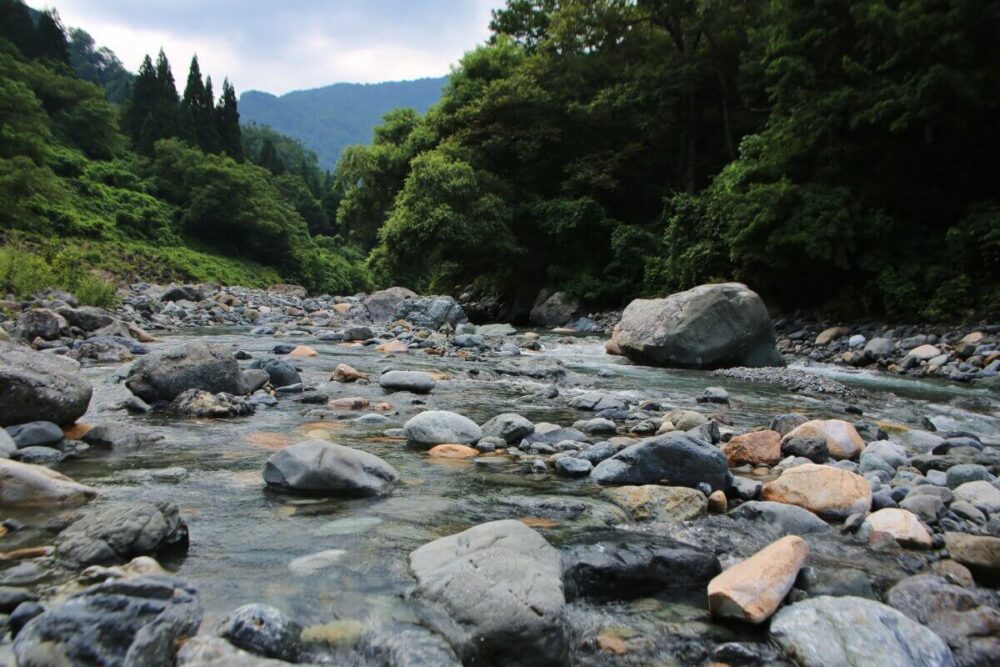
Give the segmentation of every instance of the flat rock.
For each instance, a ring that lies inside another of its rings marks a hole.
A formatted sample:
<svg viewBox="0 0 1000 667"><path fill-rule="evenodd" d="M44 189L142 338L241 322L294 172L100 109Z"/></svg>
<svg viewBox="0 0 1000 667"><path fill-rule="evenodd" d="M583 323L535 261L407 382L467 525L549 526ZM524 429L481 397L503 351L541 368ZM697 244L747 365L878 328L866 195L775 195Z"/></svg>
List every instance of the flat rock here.
<svg viewBox="0 0 1000 667"><path fill-rule="evenodd" d="M805 563L809 552L808 544L799 536L789 535L772 543L749 558L729 568L711 580L708 586L709 609L714 616L735 619L758 625L771 616L791 589L800 570Z"/></svg>
<svg viewBox="0 0 1000 667"><path fill-rule="evenodd" d="M47 505L78 505L86 503L99 495L97 490L79 483L62 474L42 466L5 459L0 459L0 506L6 507L17 506L43 507Z"/></svg>
<svg viewBox="0 0 1000 667"><path fill-rule="evenodd" d="M803 535L826 532L830 530L830 526L815 514L804 508L779 502L763 501L750 501L742 504L729 513L729 517L753 522L754 529L778 537L789 535Z"/></svg>
<svg viewBox="0 0 1000 667"><path fill-rule="evenodd" d="M779 611L771 621L770 636L796 664L802 667L860 666L873 667L953 667L955 663L950 649L938 635L889 606L865 598L821 596L798 602Z"/></svg>
<svg viewBox="0 0 1000 667"><path fill-rule="evenodd" d="M748 433L734 437L722 446L722 450L726 457L730 466L735 467L746 464L764 464L773 465L782 459L781 436L777 432L770 430L763 430Z"/></svg>
<svg viewBox="0 0 1000 667"><path fill-rule="evenodd" d="M433 390L436 385L435 379L430 375L424 372L391 370L384 373L379 377L379 384L387 392L405 391L420 394L426 394Z"/></svg>
<svg viewBox="0 0 1000 667"><path fill-rule="evenodd" d="M602 490L602 495L627 512L634 521L684 521L696 518L705 514L707 510L707 499L701 491L685 487L671 487L648 484L650 485L613 487Z"/></svg>
<svg viewBox="0 0 1000 667"><path fill-rule="evenodd" d="M535 667L565 663L567 655L567 639L564 621L565 600L562 579L562 562L559 554L543 537L520 521L504 520L477 525L463 532L436 540L410 553L409 564L417 583L417 595L428 606L424 620L448 641L464 664Z"/></svg>
<svg viewBox="0 0 1000 667"><path fill-rule="evenodd" d="M187 526L181 518L177 506L169 502L152 503L132 502L111 504L88 508L81 517L60 533L55 542L57 558L68 567L78 569L92 565L113 565L127 562L138 556L154 556L164 553L186 549L188 544Z"/></svg>
<svg viewBox="0 0 1000 667"><path fill-rule="evenodd" d="M823 438L826 442L830 457L840 460L856 458L865 447L865 442L851 422L834 419L831 420L815 420L807 422L797 427L785 436L786 439L797 437L804 438Z"/></svg>
<svg viewBox="0 0 1000 667"><path fill-rule="evenodd" d="M531 421L517 413L503 413L492 418L482 425L482 431L483 437L495 437L503 439L509 445L518 443L523 439L535 432L535 426Z"/></svg>

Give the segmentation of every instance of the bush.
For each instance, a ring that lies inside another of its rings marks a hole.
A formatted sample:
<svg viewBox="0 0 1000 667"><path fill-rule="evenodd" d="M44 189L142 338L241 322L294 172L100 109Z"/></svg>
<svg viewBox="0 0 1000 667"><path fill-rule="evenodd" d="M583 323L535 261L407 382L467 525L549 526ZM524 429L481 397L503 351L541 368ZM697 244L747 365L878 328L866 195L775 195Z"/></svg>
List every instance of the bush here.
<svg viewBox="0 0 1000 667"><path fill-rule="evenodd" d="M71 262L69 257L56 257L55 261L51 262L33 252L30 246L19 244L0 247L0 291L12 294L18 298L29 298L45 288L57 288L72 292L81 304L102 307L110 307L116 303L116 291L114 285L89 273L83 264Z"/></svg>

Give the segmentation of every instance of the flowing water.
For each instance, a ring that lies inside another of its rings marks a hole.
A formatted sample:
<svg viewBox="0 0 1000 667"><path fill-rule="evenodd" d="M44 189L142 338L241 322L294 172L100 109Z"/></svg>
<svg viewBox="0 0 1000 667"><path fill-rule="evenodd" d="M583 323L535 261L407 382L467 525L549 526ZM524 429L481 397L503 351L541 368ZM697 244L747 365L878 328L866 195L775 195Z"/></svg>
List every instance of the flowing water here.
<svg viewBox="0 0 1000 667"><path fill-rule="evenodd" d="M61 465L59 471L99 488L109 500L175 501L190 529L190 549L184 557L165 564L198 587L207 614L203 629L210 632L224 615L244 603L270 603L304 625L355 620L366 626L385 620L415 621L406 593L413 583L406 566L408 553L431 540L495 518L522 518L558 547L575 532L627 521L588 481L529 474L517 464L498 458L489 463L432 459L383 433L426 407L457 411L480 423L501 412L517 412L534 421L551 421L566 426L589 415L567 407L566 397L589 388L618 393L633 399L655 398L677 407L713 410L694 401L706 386L723 386L733 403L722 411L736 428L766 425L772 415L797 410L813 418L844 417L845 400L796 395L778 388L740 383L706 373L638 367L604 353L602 340L582 337L567 345L543 335L545 351L535 356L464 361L414 352L390 358L367 347L348 347L304 337L293 340L317 349L318 357L290 360L301 368L304 382L331 396L364 396L374 405L387 399L398 409L388 424L368 425L353 420L363 412L346 413L300 402L297 395L281 397L277 407L260 407L252 417L223 420L176 419L158 415L128 416L113 406L130 395L111 366L88 367L84 372L96 388L85 422L122 421L153 430L165 439L137 451L94 452ZM609 627L662 664L684 664L706 644L757 637L754 631L708 622L703 595L609 604L576 604L571 611L577 662L602 660L585 646L587 635ZM374 499L300 499L266 490L261 475L266 459L279 448L307 437L307 433L376 454L398 470L403 480L389 497ZM917 427L924 415L944 415L996 445L1000 431L998 395L957 386L819 366L808 368L865 390L865 396L849 400L870 420L885 420ZM444 371L452 376L418 404L412 395L387 396L376 386L329 383L328 377L339 362L376 375L385 367ZM859 569L878 579L897 580L909 563L853 545L836 532L813 540L813 565ZM725 567L735 556L746 556L759 542L756 536L714 517L686 526L632 526L636 529L664 532L717 549ZM276 340L233 330L205 330L164 337L162 346L197 339L247 351L257 358L268 356ZM496 378L495 368L508 364L530 374L559 362L570 373L559 398L518 400L544 383L522 375ZM567 512L531 501L538 496L571 497L584 505ZM51 543L52 533L32 533L35 544Z"/></svg>

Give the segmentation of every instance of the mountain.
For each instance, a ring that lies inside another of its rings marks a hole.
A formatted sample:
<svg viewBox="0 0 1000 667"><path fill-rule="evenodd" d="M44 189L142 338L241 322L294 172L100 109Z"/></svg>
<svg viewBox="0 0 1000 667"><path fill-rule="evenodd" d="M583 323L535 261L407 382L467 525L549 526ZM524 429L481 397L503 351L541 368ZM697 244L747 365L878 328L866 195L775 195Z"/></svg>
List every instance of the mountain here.
<svg viewBox="0 0 1000 667"><path fill-rule="evenodd" d="M278 131L300 140L305 146L318 154L321 168L333 170L344 147L355 144L366 144L370 142L373 128L378 124L385 113L399 107L409 107L423 113L440 98L447 79L443 77L374 84L356 84L340 83L321 88L291 92L279 97L265 92L249 91L242 94L239 100L241 120L269 126Z"/></svg>

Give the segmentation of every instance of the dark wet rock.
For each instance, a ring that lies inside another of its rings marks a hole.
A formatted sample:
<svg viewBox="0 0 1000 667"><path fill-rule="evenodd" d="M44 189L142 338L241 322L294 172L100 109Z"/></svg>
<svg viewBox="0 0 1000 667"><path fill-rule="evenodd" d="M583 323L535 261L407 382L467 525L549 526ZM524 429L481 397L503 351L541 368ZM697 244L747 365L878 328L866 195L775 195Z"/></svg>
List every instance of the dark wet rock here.
<svg viewBox="0 0 1000 667"><path fill-rule="evenodd" d="M222 418L252 415L255 410L254 404L242 396L236 396L224 392L214 393L199 389L188 389L180 394L169 404L168 411L174 414L188 417L209 418Z"/></svg>
<svg viewBox="0 0 1000 667"><path fill-rule="evenodd" d="M173 665L177 646L183 638L195 635L201 622L203 611L196 591L190 584L175 578L163 576L144 576L130 579L109 581L89 588L31 620L18 635L14 643L14 652L20 665L140 665L152 667L168 667Z"/></svg>
<svg viewBox="0 0 1000 667"><path fill-rule="evenodd" d="M535 432L535 427L532 422L519 414L511 413L504 413L493 417L481 426L483 437L495 437L504 440L506 444L515 444Z"/></svg>
<svg viewBox="0 0 1000 667"><path fill-rule="evenodd" d="M278 359L271 358L254 361L249 367L251 369L263 370L267 373L270 384L274 387L284 387L301 383L301 378L296 368L289 363Z"/></svg>
<svg viewBox="0 0 1000 667"><path fill-rule="evenodd" d="M583 477L589 475L594 465L589 461L585 459L568 456L564 456L555 461L554 467L559 474L568 477Z"/></svg>
<svg viewBox="0 0 1000 667"><path fill-rule="evenodd" d="M544 290L539 293L529 314L529 321L533 324L544 327L557 327L567 324L580 309L579 301L565 292L553 292Z"/></svg>
<svg viewBox="0 0 1000 667"><path fill-rule="evenodd" d="M586 441L587 437L583 432L572 428L560 428L556 429L542 431L536 430L523 438L528 443L537 443L556 444L560 442L567 441L582 442Z"/></svg>
<svg viewBox="0 0 1000 667"><path fill-rule="evenodd" d="M119 363L132 360L134 355L127 347L114 341L100 340L93 341L80 341L75 344L68 356L79 361L86 361L99 364L104 363Z"/></svg>
<svg viewBox="0 0 1000 667"><path fill-rule="evenodd" d="M137 556L152 556L186 550L188 543L188 530L175 504L168 502L153 503L118 502L86 509L81 517L60 533L55 542L57 559L68 567L78 569L92 565L109 565L127 562Z"/></svg>
<svg viewBox="0 0 1000 667"><path fill-rule="evenodd" d="M815 463L824 463L830 458L828 446L826 440L822 438L795 436L784 438L781 444L781 455L788 456L803 457Z"/></svg>
<svg viewBox="0 0 1000 667"><path fill-rule="evenodd" d="M93 447L122 450L141 449L164 439L163 435L129 423L104 422L95 425L81 437L82 441Z"/></svg>
<svg viewBox="0 0 1000 667"><path fill-rule="evenodd" d="M460 324L468 322L468 318L460 305L451 296L429 296L413 299L408 299L398 302L394 314L394 319L402 319L418 326L437 331L447 324L454 329Z"/></svg>
<svg viewBox="0 0 1000 667"><path fill-rule="evenodd" d="M366 665L370 664L374 667L460 667L461 663L455 653L443 638L419 626L401 623L379 624L368 630L361 638L358 643L359 652L366 658Z"/></svg>
<svg viewBox="0 0 1000 667"><path fill-rule="evenodd" d="M32 601L27 601L20 604L10 615L8 619L8 625L10 629L12 638L16 638L19 633L28 622L34 618L44 613L44 608L36 602Z"/></svg>
<svg viewBox="0 0 1000 667"><path fill-rule="evenodd" d="M48 447L34 446L20 449L10 457L13 459L21 462L49 466L56 465L64 460L67 455L62 451Z"/></svg>
<svg viewBox="0 0 1000 667"><path fill-rule="evenodd" d="M595 465L617 453L617 448L609 442L603 441L590 446L578 454L578 458L586 459Z"/></svg>
<svg viewBox="0 0 1000 667"><path fill-rule="evenodd" d="M343 340L351 342L354 341L363 341L371 339L373 336L373 332L371 328L366 326L353 326L344 330L343 335Z"/></svg>
<svg viewBox="0 0 1000 667"><path fill-rule="evenodd" d="M639 485L665 482L673 486L695 487L700 483L706 483L714 490L727 490L731 484L732 478L726 458L717 448L685 433L669 433L663 436L647 439L626 448L597 465L591 475L594 481L601 484L620 484Z"/></svg>
<svg viewBox="0 0 1000 667"><path fill-rule="evenodd" d="M92 386L79 372L79 363L67 358L36 352L27 347L0 341L0 427L41 420L46 420L62 425L71 424L86 412L92 395Z"/></svg>
<svg viewBox="0 0 1000 667"><path fill-rule="evenodd" d="M563 551L564 583L567 601L579 598L612 599L628 599L651 596L670 590L701 588L721 571L721 565L715 555L685 543L662 536L615 530L592 531L574 541Z"/></svg>
<svg viewBox="0 0 1000 667"><path fill-rule="evenodd" d="M270 382L270 376L264 369L248 369L243 372L244 380L246 384L248 392L252 393L262 388Z"/></svg>
<svg viewBox="0 0 1000 667"><path fill-rule="evenodd" d="M283 449L268 459L263 475L266 484L282 491L312 495L335 496L368 496L384 494L398 478L397 472L380 458L367 452L320 440L308 440Z"/></svg>
<svg viewBox="0 0 1000 667"><path fill-rule="evenodd" d="M784 366L784 362L776 348L773 328L765 306L758 295L739 282L701 286L661 299L636 299L623 311L619 344L627 357L637 362L660 366L710 369L736 367Z"/></svg>
<svg viewBox="0 0 1000 667"><path fill-rule="evenodd" d="M202 300L203 296L200 290L196 286L183 285L179 286L171 286L164 292L160 298L161 302L169 302L184 301L197 302Z"/></svg>
<svg viewBox="0 0 1000 667"><path fill-rule="evenodd" d="M379 378L379 384L386 392L395 392L400 391L418 394L425 394L430 392L436 387L436 381L430 374L417 371L409 371L391 370L382 374Z"/></svg>
<svg viewBox="0 0 1000 667"><path fill-rule="evenodd" d="M237 609L220 623L219 635L235 646L257 655L296 663L302 658L303 646L300 637L303 628L298 624L283 617L280 611L270 606L259 604L248 604Z"/></svg>
<svg viewBox="0 0 1000 667"><path fill-rule="evenodd" d="M6 431L18 448L37 447L57 447L64 439L64 433L58 425L47 421L36 421L7 427Z"/></svg>
<svg viewBox="0 0 1000 667"><path fill-rule="evenodd" d="M119 346L124 348L134 355L144 355L149 353L149 348L131 337L115 335L103 335L91 337L83 341L78 341L74 342L74 349L78 348L84 345L96 345Z"/></svg>
<svg viewBox="0 0 1000 667"><path fill-rule="evenodd" d="M412 446L428 449L439 444L472 444L478 441L482 436L482 431L476 423L461 415L452 412L436 410L429 410L416 415L404 424L403 430L408 443Z"/></svg>
<svg viewBox="0 0 1000 667"><path fill-rule="evenodd" d="M864 665L868 667L949 667L955 664L950 649L938 635L889 606L864 598L820 596L796 603L778 611L770 624L770 637L801 667L827 667L833 665Z"/></svg>
<svg viewBox="0 0 1000 667"><path fill-rule="evenodd" d="M872 580L864 572L855 569L841 568L821 568L805 567L800 573L795 586L807 592L811 598L825 595L837 597L851 596L869 599L877 599Z"/></svg>
<svg viewBox="0 0 1000 667"><path fill-rule="evenodd" d="M575 408L588 411L599 412L610 409L617 409L626 410L628 406L627 401L609 394L598 392L588 392L570 400L570 405Z"/></svg>
<svg viewBox="0 0 1000 667"><path fill-rule="evenodd" d="M291 353L297 346L293 344L277 344L272 349L272 353L278 355L287 355Z"/></svg>
<svg viewBox="0 0 1000 667"><path fill-rule="evenodd" d="M201 343L188 343L181 346L145 356L135 362L129 372L126 385L131 392L148 402L172 401L188 389L199 389L208 392L242 395L248 392L238 363L226 347Z"/></svg>
<svg viewBox="0 0 1000 667"><path fill-rule="evenodd" d="M410 554L409 565L417 583L417 594L422 602L425 622L446 639L464 664L530 667L565 663L567 655L567 639L564 621L564 598L561 556L543 537L520 521L506 520L481 524L460 533L433 541Z"/></svg>
<svg viewBox="0 0 1000 667"><path fill-rule="evenodd" d="M773 537L782 537L788 535L802 535L825 532L831 528L828 524L812 512L800 507L783 503L767 501L752 501L744 503L730 512L729 516L733 518L752 522L755 530L764 532Z"/></svg>
<svg viewBox="0 0 1000 667"><path fill-rule="evenodd" d="M38 600L38 596L30 590L25 588L10 586L0 586L0 613L5 614L11 614L22 602L34 602Z"/></svg>
<svg viewBox="0 0 1000 667"><path fill-rule="evenodd" d="M950 647L958 667L983 667L1000 664L1000 595L992 591L965 588L950 583L944 578L929 574L923 574L904 579L891 588L887 597L887 603L910 618L924 625L941 637Z"/></svg>
<svg viewBox="0 0 1000 667"><path fill-rule="evenodd" d="M63 333L68 332L69 324L62 316L49 309L38 308L27 310L18 315L12 335L17 338L29 342L39 338L46 341L57 340Z"/></svg>
<svg viewBox="0 0 1000 667"><path fill-rule="evenodd" d="M779 435L784 436L799 426L809 421L807 417L797 413L780 414L773 417L768 428L779 433Z"/></svg>
<svg viewBox="0 0 1000 667"><path fill-rule="evenodd" d="M464 348L483 348L486 344L485 340L482 335L474 334L470 334L466 333L457 335L452 339L452 343L457 347Z"/></svg>
<svg viewBox="0 0 1000 667"><path fill-rule="evenodd" d="M90 306L84 306L77 308L66 306L56 309L56 313L63 317L71 326L77 327L85 332L90 332L111 325L114 319L108 312L102 309Z"/></svg>

